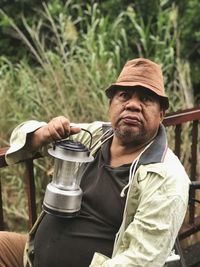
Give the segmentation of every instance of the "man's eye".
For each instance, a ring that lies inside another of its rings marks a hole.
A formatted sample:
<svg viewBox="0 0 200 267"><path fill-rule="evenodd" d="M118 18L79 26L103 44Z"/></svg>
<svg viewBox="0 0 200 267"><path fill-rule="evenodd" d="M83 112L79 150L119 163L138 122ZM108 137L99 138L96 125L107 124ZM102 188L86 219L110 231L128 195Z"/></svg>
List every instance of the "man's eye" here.
<svg viewBox="0 0 200 267"><path fill-rule="evenodd" d="M154 102L154 98L150 96L141 96L141 100L144 102Z"/></svg>
<svg viewBox="0 0 200 267"><path fill-rule="evenodd" d="M129 95L128 93L123 91L124 92L119 92L118 97L122 99L126 99L130 96Z"/></svg>
<svg viewBox="0 0 200 267"><path fill-rule="evenodd" d="M119 95L119 96L124 97L128 94L125 92L121 92Z"/></svg>

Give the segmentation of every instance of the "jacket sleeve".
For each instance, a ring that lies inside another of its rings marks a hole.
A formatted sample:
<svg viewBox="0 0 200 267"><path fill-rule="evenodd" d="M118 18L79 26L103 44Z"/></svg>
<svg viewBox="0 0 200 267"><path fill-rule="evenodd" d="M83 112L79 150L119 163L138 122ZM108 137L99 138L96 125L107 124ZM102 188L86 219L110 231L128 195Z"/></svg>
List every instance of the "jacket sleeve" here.
<svg viewBox="0 0 200 267"><path fill-rule="evenodd" d="M11 135L10 142L10 147L7 152L6 155L6 161L8 165L13 164L26 159L32 158L35 154L36 152L40 152L43 156L47 154L47 146L42 147L39 151L30 151L26 145L27 144L27 140L28 134L32 133L41 127L47 124L45 123L47 122L40 122L35 120L31 120L23 123L17 126L13 131ZM90 123L80 124L76 124L77 127L78 126L82 128L84 128L91 132L93 141L94 142L101 136L102 132L102 126L103 122L97 121L96 122ZM74 135L69 138L71 139L75 139L79 141L84 143L85 145L89 145L91 137L90 136L87 132L83 131L82 131L78 134ZM73 122L71 126L75 125Z"/></svg>
<svg viewBox="0 0 200 267"><path fill-rule="evenodd" d="M33 157L35 153L28 150L25 146L27 139L28 134L33 132L35 131L46 124L45 122L39 122L35 120L31 120L26 122L25 122L17 126L13 131L10 138L10 147L7 152L6 155L6 161L8 165L16 163L25 159L27 159Z"/></svg>
<svg viewBox="0 0 200 267"><path fill-rule="evenodd" d="M118 247L115 255L110 259L98 253L95 254L89 267L163 267L164 264L173 247L175 240L184 218L187 206L189 181L185 174L180 180L180 185L176 181L173 187L173 179L166 177L166 179L155 173L150 173L145 176L144 180L139 183L140 193L138 196L138 206L136 210L134 218L127 223L128 225L123 234L121 239L118 243ZM137 190L133 193L137 194ZM128 213L126 217L130 217Z"/></svg>

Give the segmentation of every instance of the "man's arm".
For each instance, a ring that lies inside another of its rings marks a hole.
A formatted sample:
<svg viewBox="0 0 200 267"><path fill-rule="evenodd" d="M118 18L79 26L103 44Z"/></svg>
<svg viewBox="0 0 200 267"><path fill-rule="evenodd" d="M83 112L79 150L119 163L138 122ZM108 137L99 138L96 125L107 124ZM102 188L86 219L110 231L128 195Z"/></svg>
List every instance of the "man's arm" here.
<svg viewBox="0 0 200 267"><path fill-rule="evenodd" d="M21 124L15 128L11 135L10 142L10 147L6 154L6 161L8 165L13 164L26 159L33 157L37 151L42 151L42 148L53 141L59 140L68 136L79 132L81 128L77 127L71 127L68 119L63 116L60 116L53 119L49 123L34 121L35 120L25 122Z"/></svg>

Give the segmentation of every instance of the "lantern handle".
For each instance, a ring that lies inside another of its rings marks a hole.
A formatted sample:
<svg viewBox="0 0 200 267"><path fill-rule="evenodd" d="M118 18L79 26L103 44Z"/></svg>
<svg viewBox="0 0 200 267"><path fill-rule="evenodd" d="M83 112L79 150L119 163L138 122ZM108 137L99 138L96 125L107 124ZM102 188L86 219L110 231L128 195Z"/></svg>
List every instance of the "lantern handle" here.
<svg viewBox="0 0 200 267"><path fill-rule="evenodd" d="M91 149L92 143L92 137L93 139L92 135L90 131L83 128L79 128L82 130L88 133L90 136L89 151ZM53 148L55 145L55 144L60 142L63 141L67 140L69 138L69 134L67 137L58 141L55 141L53 144ZM70 126L70 128L72 127L74 126Z"/></svg>
<svg viewBox="0 0 200 267"><path fill-rule="evenodd" d="M91 149L92 141L92 137L93 139L91 132L90 131L83 128L80 129L88 133L90 136L89 151Z"/></svg>

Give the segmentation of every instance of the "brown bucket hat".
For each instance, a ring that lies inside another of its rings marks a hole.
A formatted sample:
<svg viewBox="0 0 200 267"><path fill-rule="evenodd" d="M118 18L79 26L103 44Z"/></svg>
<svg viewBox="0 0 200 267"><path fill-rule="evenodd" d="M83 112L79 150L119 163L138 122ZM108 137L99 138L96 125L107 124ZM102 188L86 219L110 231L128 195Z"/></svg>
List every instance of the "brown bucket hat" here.
<svg viewBox="0 0 200 267"><path fill-rule="evenodd" d="M163 80L163 76L161 68L159 65L152 61L144 58L138 58L129 61L125 64L116 82L106 89L106 95L110 98L112 97L118 87L123 86L129 87L138 86L145 87L145 88L150 90L159 96L161 101L162 106L166 109L169 107L169 103L168 98L165 93L164 83Z"/></svg>

